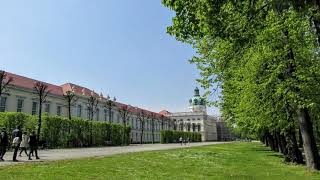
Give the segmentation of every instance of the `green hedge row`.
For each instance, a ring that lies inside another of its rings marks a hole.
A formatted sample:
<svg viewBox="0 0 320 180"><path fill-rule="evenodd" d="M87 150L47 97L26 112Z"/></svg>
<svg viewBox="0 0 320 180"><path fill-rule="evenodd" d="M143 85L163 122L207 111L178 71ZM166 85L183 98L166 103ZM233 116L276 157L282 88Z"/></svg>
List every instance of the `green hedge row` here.
<svg viewBox="0 0 320 180"><path fill-rule="evenodd" d="M202 140L201 135L200 133L186 132L175 131L165 130L166 131L161 131L161 142L162 144L171 143L175 143L179 142L179 138L182 137L184 140L188 138L192 141L190 142L201 142Z"/></svg>
<svg viewBox="0 0 320 180"><path fill-rule="evenodd" d="M121 125L107 123L94 121L93 122L86 120L75 118L71 120L63 117L54 116L50 116L44 115L42 119L42 125L40 137L40 141L45 142L49 148L81 147L85 147L90 145L91 139L91 131L92 133L92 142L91 146L102 146L108 143L111 145L125 145L129 144L130 140L130 127L125 128ZM0 113L0 127L5 127L10 135L13 130L17 125L21 126L23 131L29 132L33 130L37 131L37 126L38 118L34 116L22 113L8 112ZM125 135L123 139L123 132ZM11 143L11 136L9 136Z"/></svg>

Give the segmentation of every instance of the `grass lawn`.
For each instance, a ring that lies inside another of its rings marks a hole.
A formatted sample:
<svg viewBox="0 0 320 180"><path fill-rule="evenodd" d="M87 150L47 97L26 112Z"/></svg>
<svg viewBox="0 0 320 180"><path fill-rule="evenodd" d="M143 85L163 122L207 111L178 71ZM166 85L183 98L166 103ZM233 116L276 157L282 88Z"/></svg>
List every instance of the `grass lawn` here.
<svg viewBox="0 0 320 180"><path fill-rule="evenodd" d="M175 150L160 151L137 153L100 158L96 158L77 160L70 160L62 161L20 165L0 168L0 179L28 179L32 180L41 179L132 179L232 179L258 179L287 180L320 179L320 172L308 172L303 166L298 166L290 164L284 164L280 155L272 152L258 143L234 143L230 144L226 144Z"/></svg>

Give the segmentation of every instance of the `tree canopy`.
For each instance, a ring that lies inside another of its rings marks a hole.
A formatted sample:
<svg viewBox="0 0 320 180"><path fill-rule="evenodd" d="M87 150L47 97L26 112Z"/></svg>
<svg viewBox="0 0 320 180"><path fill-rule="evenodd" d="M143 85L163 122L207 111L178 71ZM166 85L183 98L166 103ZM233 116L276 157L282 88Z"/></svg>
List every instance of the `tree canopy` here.
<svg viewBox="0 0 320 180"><path fill-rule="evenodd" d="M319 5L318 1L261 0L162 0L165 6L176 12L176 16L172 20L173 24L168 29L168 33L176 37L180 41L191 44L199 53L189 61L195 64L200 71L201 77L198 81L210 94L217 85L221 90L221 97L219 103L223 115L226 120L244 134L255 135L268 143L276 144L271 146L273 150L283 151L289 161L300 163L301 159L297 160L301 153L297 147L297 137L300 131L303 141L303 145L306 155L307 167L314 169L319 169L319 154L315 143L314 130L318 127L319 105L320 60L319 55Z"/></svg>

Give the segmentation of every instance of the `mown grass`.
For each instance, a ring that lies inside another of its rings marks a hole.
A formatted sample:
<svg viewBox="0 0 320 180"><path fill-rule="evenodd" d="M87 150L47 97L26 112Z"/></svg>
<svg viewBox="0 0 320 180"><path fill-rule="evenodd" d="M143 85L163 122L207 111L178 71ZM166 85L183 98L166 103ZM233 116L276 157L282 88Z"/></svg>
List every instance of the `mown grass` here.
<svg viewBox="0 0 320 180"><path fill-rule="evenodd" d="M136 153L100 158L94 158L78 160L70 160L62 161L20 165L0 168L0 179L29 179L33 180L40 179L129 179L222 179L232 179L236 180L245 179L256 179L261 180L265 179L280 180L303 180L320 179L320 173L307 171L304 166L283 163L280 155L272 152L258 143L233 143L231 144L226 144L184 149Z"/></svg>

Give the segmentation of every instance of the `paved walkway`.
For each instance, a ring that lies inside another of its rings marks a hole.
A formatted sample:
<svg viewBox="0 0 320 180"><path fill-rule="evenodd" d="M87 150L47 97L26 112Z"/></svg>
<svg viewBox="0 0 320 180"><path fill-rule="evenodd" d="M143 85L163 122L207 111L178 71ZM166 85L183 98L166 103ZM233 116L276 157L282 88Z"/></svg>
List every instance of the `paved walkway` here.
<svg viewBox="0 0 320 180"><path fill-rule="evenodd" d="M61 160L72 159L76 159L94 157L98 157L109 156L117 154L122 154L136 152L160 150L176 149L183 148L203 146L210 145L227 143L225 142L205 142L201 143L192 143L186 146L182 146L179 144L154 144L134 145L119 147L111 147L89 148L67 149L40 150L39 153L40 160L35 160L29 161L25 154L22 154L22 157L18 157L19 162L12 162L12 157L13 153L8 151L4 158L7 161L0 162L0 166L5 166L19 164L24 163L41 162Z"/></svg>

